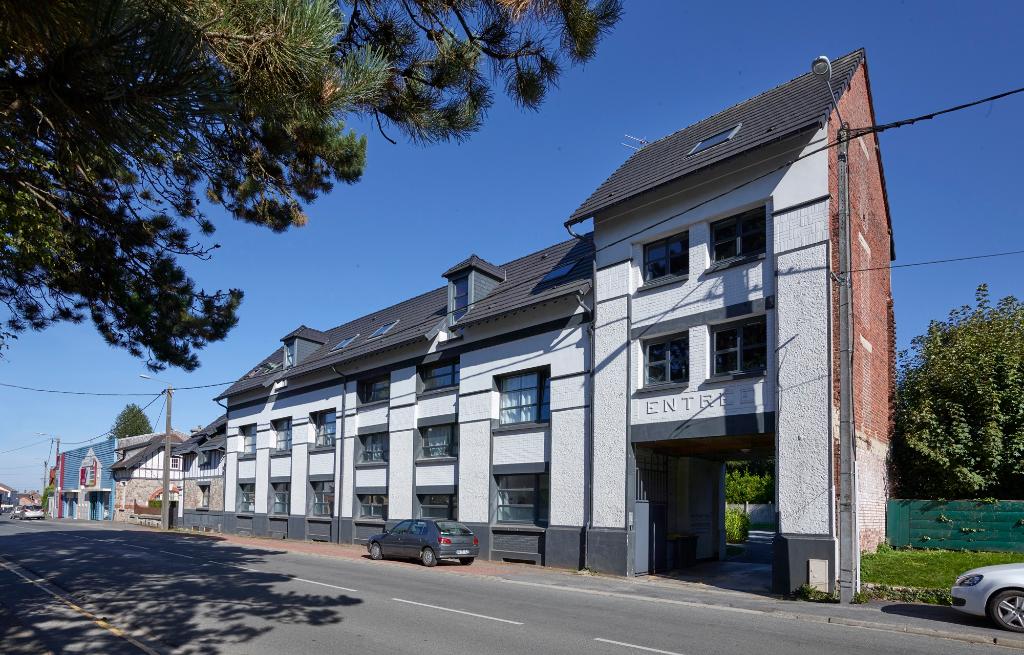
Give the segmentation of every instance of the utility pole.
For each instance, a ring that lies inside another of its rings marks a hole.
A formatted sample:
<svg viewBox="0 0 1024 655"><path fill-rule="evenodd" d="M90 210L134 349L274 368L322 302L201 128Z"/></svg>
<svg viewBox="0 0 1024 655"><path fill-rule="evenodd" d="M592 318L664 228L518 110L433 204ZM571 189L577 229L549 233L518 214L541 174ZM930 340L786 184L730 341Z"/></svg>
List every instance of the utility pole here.
<svg viewBox="0 0 1024 655"><path fill-rule="evenodd" d="M54 492L50 497L54 499L53 504L54 509L51 513L52 518L59 518L60 512L60 507L63 470L62 470L60 454L60 436L56 437L56 450L54 488ZM44 512L48 509L44 507Z"/></svg>
<svg viewBox="0 0 1024 655"><path fill-rule="evenodd" d="M163 466L163 491L161 505L161 530L170 530L170 470L172 422L172 406L173 388L169 384L166 390L166 427L164 441Z"/></svg>
<svg viewBox="0 0 1024 655"><path fill-rule="evenodd" d="M842 122L838 134L838 162L839 248L840 380L840 436L839 569L840 603L851 603L859 590L860 572L860 558L856 511L857 505L852 370L852 281L848 149L850 134L849 124Z"/></svg>

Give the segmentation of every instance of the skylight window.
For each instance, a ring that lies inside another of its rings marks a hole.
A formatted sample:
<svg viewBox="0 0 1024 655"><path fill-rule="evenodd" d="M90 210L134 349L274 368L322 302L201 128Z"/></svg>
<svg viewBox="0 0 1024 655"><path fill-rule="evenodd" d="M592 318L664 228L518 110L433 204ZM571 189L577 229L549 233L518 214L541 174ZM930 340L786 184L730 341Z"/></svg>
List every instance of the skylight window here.
<svg viewBox="0 0 1024 655"><path fill-rule="evenodd" d="M389 323L383 325L377 328L368 338L372 338L382 336L388 332L397 324L398 320L396 320Z"/></svg>
<svg viewBox="0 0 1024 655"><path fill-rule="evenodd" d="M698 153L725 142L731 139L741 129L742 122L733 127L708 137L698 142L691 150L687 156Z"/></svg>
<svg viewBox="0 0 1024 655"><path fill-rule="evenodd" d="M562 278L569 274L576 266L578 262L574 261L569 263L559 266L549 272L542 278L541 282L548 282Z"/></svg>
<svg viewBox="0 0 1024 655"><path fill-rule="evenodd" d="M337 351L343 349L352 343L359 335L358 334L343 339L336 345L332 348L332 352Z"/></svg>

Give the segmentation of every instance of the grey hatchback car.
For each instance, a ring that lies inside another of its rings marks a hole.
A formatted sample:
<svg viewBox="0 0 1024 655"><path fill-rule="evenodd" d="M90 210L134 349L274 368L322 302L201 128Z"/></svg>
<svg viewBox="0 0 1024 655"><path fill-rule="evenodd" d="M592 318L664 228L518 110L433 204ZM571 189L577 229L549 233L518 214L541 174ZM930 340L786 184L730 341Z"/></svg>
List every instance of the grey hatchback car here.
<svg viewBox="0 0 1024 655"><path fill-rule="evenodd" d="M385 558L418 558L427 567L434 567L440 559L458 559L461 564L470 565L479 554L479 540L468 527L455 521L449 520L417 519L401 521L390 530L371 536L366 545L371 559L378 560Z"/></svg>

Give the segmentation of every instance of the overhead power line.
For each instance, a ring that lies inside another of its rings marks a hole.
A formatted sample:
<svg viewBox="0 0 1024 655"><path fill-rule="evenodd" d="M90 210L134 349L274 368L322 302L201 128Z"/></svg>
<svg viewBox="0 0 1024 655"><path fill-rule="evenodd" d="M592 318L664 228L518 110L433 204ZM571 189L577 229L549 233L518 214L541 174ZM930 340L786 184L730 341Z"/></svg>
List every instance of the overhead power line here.
<svg viewBox="0 0 1024 655"><path fill-rule="evenodd" d="M96 392L78 391L38 388L12 384L8 383L0 383L0 386L4 387L36 392L57 394L91 396L143 396L147 397L161 395L158 393L137 393L115 392Z"/></svg>

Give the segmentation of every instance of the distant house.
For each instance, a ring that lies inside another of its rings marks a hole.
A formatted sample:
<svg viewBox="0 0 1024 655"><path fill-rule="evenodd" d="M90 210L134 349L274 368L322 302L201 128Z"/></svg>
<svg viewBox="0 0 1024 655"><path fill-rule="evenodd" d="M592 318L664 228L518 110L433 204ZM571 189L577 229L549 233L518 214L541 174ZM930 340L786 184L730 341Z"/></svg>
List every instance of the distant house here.
<svg viewBox="0 0 1024 655"><path fill-rule="evenodd" d="M13 505L16 492L15 488L0 483L0 506Z"/></svg>
<svg viewBox="0 0 1024 655"><path fill-rule="evenodd" d="M116 490L114 519L120 521L138 521L158 516L160 512L147 511L151 501L160 500L162 495L163 463L165 433L160 432L118 439L116 445L117 458L112 467ZM172 456L170 461L171 501L178 500L182 478L182 458ZM188 437L179 431L172 431L170 438L173 445L181 444Z"/></svg>
<svg viewBox="0 0 1024 655"><path fill-rule="evenodd" d="M227 416L223 415L209 425L193 432L189 439L173 449L173 455L181 458L183 474L181 501L178 505L178 517L182 526L206 531L221 531L224 506L224 458L226 439Z"/></svg>
<svg viewBox="0 0 1024 655"><path fill-rule="evenodd" d="M37 491L30 491L26 492L23 492L17 495L18 500L17 504L22 506L37 505L41 505L41 494Z"/></svg>
<svg viewBox="0 0 1024 655"><path fill-rule="evenodd" d="M60 454L56 467L58 471L56 478L59 482L54 496L58 499L54 506L57 517L86 520L110 520L113 515L114 484L111 473L111 467L115 460L114 444L113 440L107 440L100 443L81 447Z"/></svg>

